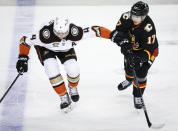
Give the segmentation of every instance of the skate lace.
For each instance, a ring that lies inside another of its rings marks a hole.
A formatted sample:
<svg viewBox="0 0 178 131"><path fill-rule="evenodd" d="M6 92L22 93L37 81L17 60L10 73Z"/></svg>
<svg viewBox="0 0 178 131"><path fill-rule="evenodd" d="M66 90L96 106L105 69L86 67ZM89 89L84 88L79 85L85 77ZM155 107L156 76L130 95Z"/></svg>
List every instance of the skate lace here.
<svg viewBox="0 0 178 131"><path fill-rule="evenodd" d="M67 94L63 95L65 96L61 96L61 103L69 103L69 98Z"/></svg>
<svg viewBox="0 0 178 131"><path fill-rule="evenodd" d="M69 92L71 96L74 95L78 95L77 87L69 87Z"/></svg>
<svg viewBox="0 0 178 131"><path fill-rule="evenodd" d="M126 80L122 82L122 86L124 87L130 84L130 82Z"/></svg>

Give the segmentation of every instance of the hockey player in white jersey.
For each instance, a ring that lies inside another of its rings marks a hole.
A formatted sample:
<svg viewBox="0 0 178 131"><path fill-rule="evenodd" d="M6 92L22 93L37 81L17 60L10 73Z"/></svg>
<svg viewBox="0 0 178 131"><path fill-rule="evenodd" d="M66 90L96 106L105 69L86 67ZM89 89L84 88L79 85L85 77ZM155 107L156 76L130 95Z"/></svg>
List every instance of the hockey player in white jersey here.
<svg viewBox="0 0 178 131"><path fill-rule="evenodd" d="M63 109L68 108L71 103L71 98L73 102L77 102L79 99L79 94L77 90L78 82L79 84L80 74L79 67L77 63L77 57L75 51L73 47L75 43L83 39L91 37L101 37L105 38L109 37L110 31L103 27L95 26L89 27L84 29L74 24L70 23L68 19L61 19L57 17L55 20L51 21L47 24L44 25L38 30L35 33L28 36L23 36L20 41L19 57L16 65L17 71L22 73L27 72L28 68L28 62L29 58L28 56L31 46L34 46L38 55L39 60L44 67L46 73L52 86L58 95L60 96L61 100L60 108ZM64 66L67 76L69 93L68 93L62 76L60 72L60 68L57 62L57 57Z"/></svg>

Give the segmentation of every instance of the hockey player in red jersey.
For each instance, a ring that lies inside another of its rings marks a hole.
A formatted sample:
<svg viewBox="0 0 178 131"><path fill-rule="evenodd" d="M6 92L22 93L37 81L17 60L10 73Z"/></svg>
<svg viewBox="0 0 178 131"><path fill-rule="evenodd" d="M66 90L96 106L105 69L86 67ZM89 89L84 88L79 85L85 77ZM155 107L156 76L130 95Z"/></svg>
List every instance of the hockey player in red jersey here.
<svg viewBox="0 0 178 131"><path fill-rule="evenodd" d="M80 76L79 67L77 63L77 57L74 49L74 45L79 41L86 38L91 37L101 37L108 38L111 32L103 27L96 26L90 27L84 29L69 22L69 20L65 18L61 19L57 17L56 19L49 22L49 23L45 24L33 34L31 34L28 36L23 36L20 41L19 57L16 65L17 71L21 73L27 72L28 68L28 62L29 58L28 56L30 49L30 47L34 45L39 59L41 63L44 67L46 73L52 86L58 95L60 96L61 100L60 108L63 109L68 108L71 103L71 98L73 102L77 102L79 99L79 94L77 88L79 82ZM62 75L61 75L59 66L57 62L57 57L64 66L67 75L69 94L67 91Z"/></svg>
<svg viewBox="0 0 178 131"><path fill-rule="evenodd" d="M138 91L136 84L134 80L133 71L133 66L136 72L136 76L139 83L139 88L141 89L141 93L143 94L146 87L147 79L147 74L149 69L153 63L155 59L155 58L158 54L158 42L156 36L156 30L153 22L149 15L148 17L149 8L148 4L141 1L140 1L136 3L131 7L131 11L122 14L122 15L116 26L116 29L111 33L110 38L111 40L121 47L121 51L124 55L124 64L125 74L126 80L122 82L118 85L118 90L123 90L130 86L133 82L133 91L134 105L136 109L140 109L142 108L141 97ZM131 62L133 59L133 63Z"/></svg>

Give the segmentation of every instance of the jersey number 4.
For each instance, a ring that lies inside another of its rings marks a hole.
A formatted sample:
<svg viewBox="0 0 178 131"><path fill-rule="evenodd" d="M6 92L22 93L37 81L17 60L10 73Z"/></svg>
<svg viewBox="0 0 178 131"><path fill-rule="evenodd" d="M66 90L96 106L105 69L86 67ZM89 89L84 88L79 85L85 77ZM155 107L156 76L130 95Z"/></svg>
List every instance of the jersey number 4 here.
<svg viewBox="0 0 178 131"><path fill-rule="evenodd" d="M36 35L32 35L33 36L29 39L33 40L36 39Z"/></svg>

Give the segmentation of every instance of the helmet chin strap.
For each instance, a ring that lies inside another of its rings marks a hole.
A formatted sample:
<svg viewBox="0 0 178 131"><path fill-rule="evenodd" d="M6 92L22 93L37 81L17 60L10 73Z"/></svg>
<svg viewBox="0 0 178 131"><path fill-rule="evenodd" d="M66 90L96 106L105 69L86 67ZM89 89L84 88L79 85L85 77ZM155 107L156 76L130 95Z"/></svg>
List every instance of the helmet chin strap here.
<svg viewBox="0 0 178 131"><path fill-rule="evenodd" d="M141 19L143 22L146 17L146 15L142 16L141 15Z"/></svg>
<svg viewBox="0 0 178 131"><path fill-rule="evenodd" d="M69 33L68 31L64 33L60 33L56 31L53 29L54 34L61 39L65 38Z"/></svg>

